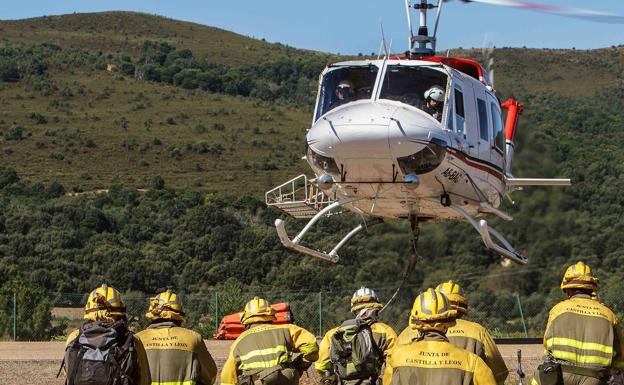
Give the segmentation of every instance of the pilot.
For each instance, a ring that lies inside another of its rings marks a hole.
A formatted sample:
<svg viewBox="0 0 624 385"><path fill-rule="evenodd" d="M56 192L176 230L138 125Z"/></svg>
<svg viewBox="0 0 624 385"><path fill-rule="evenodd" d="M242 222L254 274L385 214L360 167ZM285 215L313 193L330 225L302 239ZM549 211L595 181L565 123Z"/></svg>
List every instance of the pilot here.
<svg viewBox="0 0 624 385"><path fill-rule="evenodd" d="M354 86L352 82L348 80L342 80L337 86L335 90L335 95L336 97L332 103L331 108L333 108L349 102L353 100L354 92Z"/></svg>
<svg viewBox="0 0 624 385"><path fill-rule="evenodd" d="M424 93L425 101L423 108L423 110L433 116L436 120L441 121L442 117L442 112L444 104L445 94L443 88L437 85L435 85L430 88Z"/></svg>

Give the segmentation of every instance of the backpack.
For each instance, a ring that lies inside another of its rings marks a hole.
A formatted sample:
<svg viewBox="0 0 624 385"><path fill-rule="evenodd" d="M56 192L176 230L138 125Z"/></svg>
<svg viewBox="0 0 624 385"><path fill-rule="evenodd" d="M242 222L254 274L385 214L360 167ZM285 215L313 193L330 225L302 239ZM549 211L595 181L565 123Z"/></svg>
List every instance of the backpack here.
<svg viewBox="0 0 624 385"><path fill-rule="evenodd" d="M330 349L330 359L334 367L334 371L341 379L345 380L366 379L370 378L375 379L379 376L383 356L380 352L373 338L370 321L359 319L351 319L343 322L331 338Z"/></svg>
<svg viewBox="0 0 624 385"><path fill-rule="evenodd" d="M119 321L112 324L103 322L88 322L81 327L77 338L67 346L61 368L65 367L67 376L65 385L136 385L138 381L138 372L137 355L134 345L134 338L124 321Z"/></svg>

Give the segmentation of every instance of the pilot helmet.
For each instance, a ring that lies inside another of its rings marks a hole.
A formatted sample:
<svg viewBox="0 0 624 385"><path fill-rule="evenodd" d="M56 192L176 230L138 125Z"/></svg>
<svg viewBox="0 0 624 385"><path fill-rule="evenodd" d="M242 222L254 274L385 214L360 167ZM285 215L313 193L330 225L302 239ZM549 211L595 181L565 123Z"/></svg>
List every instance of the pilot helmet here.
<svg viewBox="0 0 624 385"><path fill-rule="evenodd" d="M354 86L352 82L348 80L343 80L337 85L336 90L337 92L342 91L346 91L347 94L350 95L353 93Z"/></svg>
<svg viewBox="0 0 624 385"><path fill-rule="evenodd" d="M445 96L444 91L440 86L434 85L426 91L425 90L424 96L426 100L434 100L438 102L444 102L444 100Z"/></svg>

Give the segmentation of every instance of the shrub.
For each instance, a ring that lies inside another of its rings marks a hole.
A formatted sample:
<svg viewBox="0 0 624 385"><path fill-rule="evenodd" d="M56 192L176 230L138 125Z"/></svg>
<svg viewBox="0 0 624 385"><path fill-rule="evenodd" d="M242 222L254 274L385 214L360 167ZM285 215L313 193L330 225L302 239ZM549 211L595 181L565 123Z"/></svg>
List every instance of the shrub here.
<svg viewBox="0 0 624 385"><path fill-rule="evenodd" d="M48 158L53 159L60 160L64 160L64 154L61 152L53 152L49 154Z"/></svg>
<svg viewBox="0 0 624 385"><path fill-rule="evenodd" d="M194 127L194 132L198 134L203 134L208 132L208 128L206 127L202 121L198 121Z"/></svg>
<svg viewBox="0 0 624 385"><path fill-rule="evenodd" d="M156 190L160 190L164 189L165 185L165 181L163 177L159 175L156 175L152 180L152 188Z"/></svg>
<svg viewBox="0 0 624 385"><path fill-rule="evenodd" d="M14 59L4 58L0 58L0 80L7 82L12 82L19 81L21 77L16 61Z"/></svg>
<svg viewBox="0 0 624 385"><path fill-rule="evenodd" d="M27 117L35 122L35 124L47 124L47 118L43 115L39 113L33 112L29 114L28 113Z"/></svg>
<svg viewBox="0 0 624 385"><path fill-rule="evenodd" d="M8 140L22 140L24 137L24 132L22 127L18 125L13 125L8 131L5 135L5 139Z"/></svg>

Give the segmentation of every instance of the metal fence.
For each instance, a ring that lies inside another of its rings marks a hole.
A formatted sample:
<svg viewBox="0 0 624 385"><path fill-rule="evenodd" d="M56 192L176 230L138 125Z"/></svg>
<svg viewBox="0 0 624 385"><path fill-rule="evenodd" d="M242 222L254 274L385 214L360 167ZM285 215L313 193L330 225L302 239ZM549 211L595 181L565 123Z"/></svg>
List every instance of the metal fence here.
<svg viewBox="0 0 624 385"><path fill-rule="evenodd" d="M288 292L284 293L266 292L247 293L228 291L213 291L200 294L181 295L187 317L186 326L197 331L205 338L211 338L216 331L223 316L242 310L246 301L256 295L263 296L273 303L288 302L297 324L309 330L318 336L322 336L326 331L352 316L349 311L352 292ZM0 340L40 341L63 338L67 332L81 325L86 294L54 293L39 301L32 301L28 296L12 293L6 298L0 298ZM498 295L495 300L486 296L470 300L470 310L467 318L480 323L487 327L495 337L540 337L545 326L548 309L541 304L526 304L521 296L510 294L502 296ZM381 320L391 325L398 333L406 326L413 299L418 293L403 292L380 316ZM123 296L132 328L139 330L147 326L149 322L145 315L151 295L129 292ZM380 292L381 298L390 298L392 291Z"/></svg>

